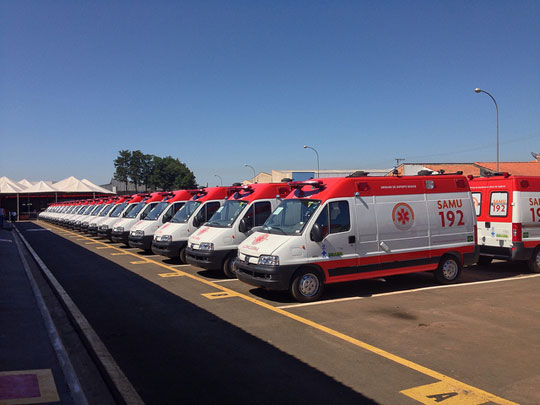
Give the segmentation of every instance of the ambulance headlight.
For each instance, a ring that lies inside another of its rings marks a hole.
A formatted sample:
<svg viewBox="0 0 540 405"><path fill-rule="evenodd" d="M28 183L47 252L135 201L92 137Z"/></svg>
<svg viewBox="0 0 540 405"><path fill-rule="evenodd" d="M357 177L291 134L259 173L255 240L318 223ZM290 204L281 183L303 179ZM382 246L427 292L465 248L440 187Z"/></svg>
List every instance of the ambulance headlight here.
<svg viewBox="0 0 540 405"><path fill-rule="evenodd" d="M214 249L214 244L209 242L201 242L199 246L199 250L213 251Z"/></svg>
<svg viewBox="0 0 540 405"><path fill-rule="evenodd" d="M103 225L99 226L100 231L101 230L106 230L104 231L108 230L108 225Z"/></svg>
<svg viewBox="0 0 540 405"><path fill-rule="evenodd" d="M114 227L113 230L115 232L124 232L124 227Z"/></svg>
<svg viewBox="0 0 540 405"><path fill-rule="evenodd" d="M172 235L166 235L158 236L160 235L156 236L155 237L155 241L160 242L171 242L172 240Z"/></svg>
<svg viewBox="0 0 540 405"><path fill-rule="evenodd" d="M142 237L144 236L144 231L142 230L133 230L135 231L131 231L131 236Z"/></svg>
<svg viewBox="0 0 540 405"><path fill-rule="evenodd" d="M278 256L268 255L262 255L259 257L258 264L263 265L279 266L279 258Z"/></svg>

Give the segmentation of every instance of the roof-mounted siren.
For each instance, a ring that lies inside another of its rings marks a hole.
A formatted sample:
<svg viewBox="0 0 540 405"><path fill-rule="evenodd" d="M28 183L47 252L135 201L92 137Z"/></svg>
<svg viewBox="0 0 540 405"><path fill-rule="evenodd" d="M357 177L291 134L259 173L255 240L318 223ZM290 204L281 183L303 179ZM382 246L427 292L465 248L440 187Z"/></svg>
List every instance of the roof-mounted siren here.
<svg viewBox="0 0 540 405"><path fill-rule="evenodd" d="M356 171L349 175L345 177L348 177L346 178L361 177L365 177L369 175L369 172L363 171Z"/></svg>
<svg viewBox="0 0 540 405"><path fill-rule="evenodd" d="M232 195L234 192L234 197L235 199L240 198L240 194L239 193L243 191L247 194L254 192L253 186L252 188L251 185L241 185L241 183L233 183L233 186L229 187L228 186L227 193L228 195Z"/></svg>
<svg viewBox="0 0 540 405"><path fill-rule="evenodd" d="M509 176L512 175L508 172L487 172L485 175L486 177L501 176L505 178L511 177Z"/></svg>
<svg viewBox="0 0 540 405"><path fill-rule="evenodd" d="M302 192L302 188L305 186L312 186L312 189L319 188L317 189L322 189L326 186L325 185L322 180L308 180L304 181L293 181L288 183L289 185L293 189L298 189L301 194Z"/></svg>
<svg viewBox="0 0 540 405"><path fill-rule="evenodd" d="M195 189L187 190L187 192L189 192L195 200L202 197L207 194L207 191L203 188L199 188L201 189Z"/></svg>
<svg viewBox="0 0 540 405"><path fill-rule="evenodd" d="M421 170L417 172L417 175L420 176L429 176L433 174L433 171L428 169L424 170Z"/></svg>
<svg viewBox="0 0 540 405"><path fill-rule="evenodd" d="M532 157L538 161L540 161L540 153L531 152Z"/></svg>

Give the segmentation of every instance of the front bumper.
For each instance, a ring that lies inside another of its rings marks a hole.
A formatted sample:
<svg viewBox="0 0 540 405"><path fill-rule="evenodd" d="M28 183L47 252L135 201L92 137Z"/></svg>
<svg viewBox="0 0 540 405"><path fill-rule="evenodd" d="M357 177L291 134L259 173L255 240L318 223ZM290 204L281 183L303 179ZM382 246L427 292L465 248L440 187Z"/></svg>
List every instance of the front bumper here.
<svg viewBox="0 0 540 405"><path fill-rule="evenodd" d="M299 266L297 265L270 266L266 265L252 264L237 258L236 263L237 272L236 273L238 279L246 283L257 287L261 287L270 290L288 290L290 286L292 277Z"/></svg>
<svg viewBox="0 0 540 405"><path fill-rule="evenodd" d="M532 256L535 248L529 248L525 247L523 242L513 242L513 247L500 247L492 246L480 245L480 255L490 257L497 259L514 261L519 260L529 260Z"/></svg>
<svg viewBox="0 0 540 405"><path fill-rule="evenodd" d="M227 256L228 256L232 253L236 253L237 249L227 250L203 250L193 249L187 246L186 251L186 260L189 264L210 270L217 270L222 268L223 262Z"/></svg>
<svg viewBox="0 0 540 405"><path fill-rule="evenodd" d="M130 247L139 248L145 250L150 250L152 246L153 235L136 236L130 235L129 234L129 239L128 237Z"/></svg>
<svg viewBox="0 0 540 405"><path fill-rule="evenodd" d="M98 236L102 237L103 238L111 239L111 237L112 229L108 228L109 229L100 229L98 228L97 232Z"/></svg>
<svg viewBox="0 0 540 405"><path fill-rule="evenodd" d="M113 242L129 244L129 231L119 232L115 232L114 229L111 233L111 239Z"/></svg>
<svg viewBox="0 0 540 405"><path fill-rule="evenodd" d="M98 229L97 225L89 225L87 229L87 232L92 235L97 235L98 231Z"/></svg>
<svg viewBox="0 0 540 405"><path fill-rule="evenodd" d="M151 246L152 252L158 255L162 255L171 258L175 258L179 257L180 250L187 245L187 240L183 241L160 242L153 240Z"/></svg>

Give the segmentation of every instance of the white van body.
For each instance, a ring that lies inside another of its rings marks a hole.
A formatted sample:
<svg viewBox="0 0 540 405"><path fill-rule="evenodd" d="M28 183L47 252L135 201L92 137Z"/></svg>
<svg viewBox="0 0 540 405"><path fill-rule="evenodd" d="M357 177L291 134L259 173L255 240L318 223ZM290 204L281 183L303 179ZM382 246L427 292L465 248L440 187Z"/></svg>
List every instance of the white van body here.
<svg viewBox="0 0 540 405"><path fill-rule="evenodd" d="M235 277L234 260L236 258L238 245L245 239L252 229L262 226L271 213L291 191L290 187L284 183L262 183L228 188L233 193L222 207L221 206L207 223L189 237L186 250L186 259L189 264L212 270L221 269L227 277Z"/></svg>
<svg viewBox="0 0 540 405"><path fill-rule="evenodd" d="M132 227L138 222L146 217L150 212L164 197L160 193L153 193L147 195L146 199L140 202L124 217L115 222L111 234L111 238L113 242L123 243L127 245L129 244L129 234Z"/></svg>
<svg viewBox="0 0 540 405"><path fill-rule="evenodd" d="M473 264L477 258L475 242L476 220L470 189L464 176L457 175L438 175L434 176L328 178L290 183L295 189L271 215L261 230L248 237L238 248L237 277L248 284L269 289L288 290L299 301L312 301L321 297L325 284L422 271L433 271L440 282L455 282L464 264Z"/></svg>
<svg viewBox="0 0 540 405"><path fill-rule="evenodd" d="M113 227L117 222L123 218L131 212L143 198L137 195L119 204L113 208L108 216L99 224L97 232L100 237L106 238L112 241L111 236Z"/></svg>
<svg viewBox="0 0 540 405"><path fill-rule="evenodd" d="M156 230L152 244L152 253L173 258L179 258L182 262L186 263L186 247L189 236L199 228L203 224L209 220L212 216L226 200L229 194L227 187L214 187L194 190L188 190L193 196L174 216L171 221L164 224Z"/></svg>
<svg viewBox="0 0 540 405"><path fill-rule="evenodd" d="M179 190L178 191L167 193L162 193L165 198L154 207L145 218L140 220L134 225L131 228L129 236L129 246L139 248L147 251L151 249L154 236L159 227L171 220L176 213L192 196L187 190Z"/></svg>

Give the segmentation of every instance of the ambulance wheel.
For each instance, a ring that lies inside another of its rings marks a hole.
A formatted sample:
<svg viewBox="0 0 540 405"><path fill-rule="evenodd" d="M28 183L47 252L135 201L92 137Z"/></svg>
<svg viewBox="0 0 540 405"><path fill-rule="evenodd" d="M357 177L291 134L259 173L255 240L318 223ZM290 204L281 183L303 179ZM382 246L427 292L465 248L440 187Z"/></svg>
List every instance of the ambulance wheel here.
<svg viewBox="0 0 540 405"><path fill-rule="evenodd" d="M488 256L480 256L478 260L478 264L483 265L488 265L492 262L493 258Z"/></svg>
<svg viewBox="0 0 540 405"><path fill-rule="evenodd" d="M291 294L298 302L308 302L317 301L322 296L324 289L324 281L322 276L318 270L308 268L301 269L295 273L291 286Z"/></svg>
<svg viewBox="0 0 540 405"><path fill-rule="evenodd" d="M458 258L452 255L445 255L441 260L438 267L434 272L436 280L442 284L449 284L455 282L458 278L460 274L461 270L461 264Z"/></svg>
<svg viewBox="0 0 540 405"><path fill-rule="evenodd" d="M538 246L534 251L533 255L531 257L528 261L527 263L530 271L536 273L540 273L540 246Z"/></svg>
<svg viewBox="0 0 540 405"><path fill-rule="evenodd" d="M235 269L236 257L235 255L229 255L225 260L223 264L223 271L225 275L229 278L236 278L236 273Z"/></svg>
<svg viewBox="0 0 540 405"><path fill-rule="evenodd" d="M182 264L183 263L187 263L186 258L186 249L184 246L182 249L181 247L179 254L179 258Z"/></svg>

